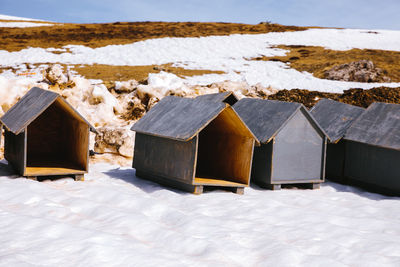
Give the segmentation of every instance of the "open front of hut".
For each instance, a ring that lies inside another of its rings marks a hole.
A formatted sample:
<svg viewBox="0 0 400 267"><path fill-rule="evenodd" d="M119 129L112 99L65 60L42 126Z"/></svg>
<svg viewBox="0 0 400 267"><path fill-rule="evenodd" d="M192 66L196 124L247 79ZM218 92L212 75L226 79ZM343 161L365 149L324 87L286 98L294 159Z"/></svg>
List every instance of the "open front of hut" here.
<svg viewBox="0 0 400 267"><path fill-rule="evenodd" d="M253 182L261 186L275 190L280 189L282 184L308 184L313 188L319 188L320 183L324 181L325 154L326 148L326 135L318 124L304 106L298 103L293 103L278 101L244 98L237 102L233 107L255 135L262 145L255 148L253 159L252 173L251 177Z"/></svg>
<svg viewBox="0 0 400 267"><path fill-rule="evenodd" d="M344 174L346 179L351 183L355 185L361 186L371 191L393 195L400 196L400 134L400 105L376 102L372 104L358 117L347 131L344 137L346 141L345 168Z"/></svg>
<svg viewBox="0 0 400 267"><path fill-rule="evenodd" d="M136 170L137 176L149 179L165 185L200 194L205 186L231 187L234 192L241 193L249 184L253 151L256 138L230 106L224 103L170 96L164 98L131 128L136 132L133 166Z"/></svg>
<svg viewBox="0 0 400 267"><path fill-rule="evenodd" d="M325 175L327 179L338 182L345 182L344 175L346 142L343 138L347 130L355 120L362 114L365 109L363 108L343 103L328 99L322 99L312 108L311 113L315 119L324 130L328 137L329 142L327 146L326 161L326 170Z"/></svg>
<svg viewBox="0 0 400 267"><path fill-rule="evenodd" d="M38 88L32 88L29 92L2 117L1 120L5 127L5 157L8 161L19 174L34 179L38 176L46 176L73 175L76 180L83 180L83 174L88 171L89 135L89 131L94 129L83 117L64 100L61 96L56 93Z"/></svg>

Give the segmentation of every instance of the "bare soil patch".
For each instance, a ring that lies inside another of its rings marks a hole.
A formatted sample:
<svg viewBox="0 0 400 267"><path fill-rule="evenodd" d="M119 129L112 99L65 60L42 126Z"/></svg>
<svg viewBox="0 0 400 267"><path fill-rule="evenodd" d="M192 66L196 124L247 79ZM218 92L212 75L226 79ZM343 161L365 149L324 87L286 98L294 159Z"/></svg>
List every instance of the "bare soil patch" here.
<svg viewBox="0 0 400 267"><path fill-rule="evenodd" d="M396 88L382 87L378 87L367 90L357 89L358 88L346 90L342 94L334 93L326 93L315 91L311 91L302 89L282 90L273 95L268 96L268 99L285 101L303 103L306 107L310 108L316 104L320 98L327 98L341 102L366 108L367 107L374 102L382 102L389 103L400 104L400 87Z"/></svg>
<svg viewBox="0 0 400 267"><path fill-rule="evenodd" d="M210 23L188 22L116 22L114 23L90 24L61 24L53 26L21 28L0 28L0 49L10 51L18 51L27 47L60 48L66 45L83 45L94 48L115 44L125 44L153 38L170 37L195 37L217 35L242 34L249 34L306 30L308 27L286 26L278 24L262 23L256 25L232 23Z"/></svg>
<svg viewBox="0 0 400 267"><path fill-rule="evenodd" d="M285 49L290 51L286 56L278 57L266 57L264 56L251 59L254 60L279 61L286 63L289 63L291 68L293 68L299 71L306 71L311 73L316 77L321 78L325 78L325 72L335 66L361 60L371 60L375 66L383 70L384 75L389 77L394 82L400 82L400 52L368 49L353 49L346 51L339 51L327 49L323 47L307 46L285 46L281 45L277 48Z"/></svg>

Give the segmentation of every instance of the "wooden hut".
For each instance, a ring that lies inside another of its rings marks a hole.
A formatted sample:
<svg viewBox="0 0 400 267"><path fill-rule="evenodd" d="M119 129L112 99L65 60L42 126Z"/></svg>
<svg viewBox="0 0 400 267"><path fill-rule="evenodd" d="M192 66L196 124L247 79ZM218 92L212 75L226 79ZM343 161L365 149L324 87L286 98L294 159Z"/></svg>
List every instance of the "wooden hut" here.
<svg viewBox="0 0 400 267"><path fill-rule="evenodd" d="M350 127L354 120L360 116L364 110L364 108L359 107L343 103L328 99L322 99L312 108L311 113L315 119L324 130L329 140L327 145L326 162L326 170L325 175L327 179L339 182L344 182L345 145L346 141L342 139L347 129Z"/></svg>
<svg viewBox="0 0 400 267"><path fill-rule="evenodd" d="M7 160L20 175L35 179L40 176L74 175L75 180L83 180L83 175L88 171L89 139L89 130L96 131L93 127L73 108L58 94L53 92L34 87L24 96L9 110L2 116L0 120L5 129L5 143L4 155Z"/></svg>
<svg viewBox="0 0 400 267"><path fill-rule="evenodd" d="M207 94L196 97L196 99L207 100L207 101L222 102L226 103L232 106L238 101L238 99L234 94L234 93L230 91L228 91L224 92L211 94Z"/></svg>
<svg viewBox="0 0 400 267"><path fill-rule="evenodd" d="M375 191L392 194L400 196L400 179L399 175L400 171L400 105L384 103L373 103L356 119L346 133L344 138L346 141L345 166L344 174L346 178L355 183L366 187Z"/></svg>
<svg viewBox="0 0 400 267"><path fill-rule="evenodd" d="M254 143L258 142L255 137L232 108L225 103L169 96L163 99L156 105L131 128L136 132L133 166L136 170L136 175L162 184L199 194L203 191L204 186L230 187L235 193L242 193L249 184Z"/></svg>
<svg viewBox="0 0 400 267"><path fill-rule="evenodd" d="M255 148L253 160L252 173L252 181L260 185L274 190L280 189L282 184L309 184L313 188L319 188L320 183L324 181L324 174L326 143L326 135L322 129L303 105L298 103L292 103L279 101L245 98L237 102L234 106L235 110L256 136L262 145Z"/></svg>

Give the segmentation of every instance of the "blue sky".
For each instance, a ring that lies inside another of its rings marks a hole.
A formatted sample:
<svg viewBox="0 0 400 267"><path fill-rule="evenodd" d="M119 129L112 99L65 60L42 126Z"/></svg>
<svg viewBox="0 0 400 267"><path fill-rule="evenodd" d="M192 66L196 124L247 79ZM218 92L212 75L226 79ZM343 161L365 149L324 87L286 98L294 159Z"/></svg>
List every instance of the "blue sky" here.
<svg viewBox="0 0 400 267"><path fill-rule="evenodd" d="M66 0L0 0L0 14L35 18L60 22L75 22L79 23L98 22L131 21L217 21L251 23L255 24L262 21L269 21L289 25L298 25L336 27L375 29L395 29L400 30L400 0L394 0L266 0L162 0Z"/></svg>

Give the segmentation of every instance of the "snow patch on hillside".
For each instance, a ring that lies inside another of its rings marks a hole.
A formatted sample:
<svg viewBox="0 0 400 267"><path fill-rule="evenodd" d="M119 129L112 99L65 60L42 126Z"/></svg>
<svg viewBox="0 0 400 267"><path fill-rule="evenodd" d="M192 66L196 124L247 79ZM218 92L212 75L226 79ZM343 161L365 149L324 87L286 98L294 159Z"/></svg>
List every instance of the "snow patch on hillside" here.
<svg viewBox="0 0 400 267"><path fill-rule="evenodd" d="M44 21L42 20L34 19L21 17L6 15L0 14L0 20L11 20L28 21Z"/></svg>
<svg viewBox="0 0 400 267"><path fill-rule="evenodd" d="M41 63L90 64L125 65L137 66L142 65L156 65L172 63L176 66L191 69L202 69L223 71L227 74L210 74L190 77L186 77L186 82L192 85L199 84L203 85L227 80L232 81L246 82L250 85L260 84L278 89L290 89L297 88L340 93L344 90L351 88L362 88L367 89L380 86L399 87L400 83L362 83L335 81L319 79L306 72L300 72L281 62L263 61L255 61L249 59L261 56L282 56L289 51L275 48L274 45L306 45L321 46L332 49L341 50L356 48L400 51L400 31L377 31L377 33L370 33L364 30L311 29L306 31L276 33L221 36L214 36L194 38L163 38L146 40L125 45L110 45L105 47L93 48L77 45L68 45L69 52L57 54L51 52L55 49L30 48L15 52L0 51L0 66L17 66L24 63Z"/></svg>
<svg viewBox="0 0 400 267"><path fill-rule="evenodd" d="M0 20L0 29L1 27L18 28L35 27L49 26L53 26L54 24L45 23L41 23L23 22L1 22Z"/></svg>
<svg viewBox="0 0 400 267"><path fill-rule="evenodd" d="M102 164L91 165L91 169L84 182L75 182L71 179L37 182L11 175L11 171L3 161L0 168L0 266L22 266L41 265L64 266L129 266L133 264L139 266L366 266L398 266L400 262L400 199L365 192L354 188L326 182L320 190L288 189L277 191L262 190L258 188L246 188L244 196L222 191L210 191L199 196L161 187L153 183L136 178L134 169Z"/></svg>

